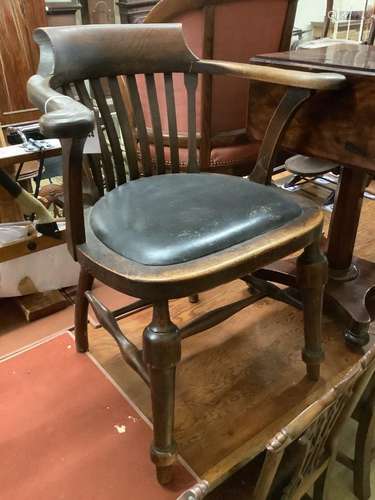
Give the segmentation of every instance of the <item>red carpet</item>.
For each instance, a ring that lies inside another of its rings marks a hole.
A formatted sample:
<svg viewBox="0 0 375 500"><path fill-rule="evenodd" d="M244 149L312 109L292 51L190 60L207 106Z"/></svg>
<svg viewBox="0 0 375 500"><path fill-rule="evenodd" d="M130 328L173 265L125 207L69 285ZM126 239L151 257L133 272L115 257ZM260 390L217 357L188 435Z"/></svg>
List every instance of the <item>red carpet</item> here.
<svg viewBox="0 0 375 500"><path fill-rule="evenodd" d="M66 333L32 349L0 363L0 416L1 420L0 455L0 481L3 500L164 500L175 499L196 480L181 466L176 467L175 483L167 489L158 485L148 453L151 437L151 430L115 387L95 365L88 356L76 354L72 338Z"/></svg>
<svg viewBox="0 0 375 500"><path fill-rule="evenodd" d="M13 353L45 338L51 335L71 328L74 323L74 307L70 306L58 312L38 320L28 323L21 312L18 306L11 299L2 299L0 303L1 331L0 334L0 359L3 357ZM118 292L110 288L96 280L94 288L94 294L112 311L129 304L135 301L136 299ZM95 328L100 325L90 307L89 314L89 321Z"/></svg>

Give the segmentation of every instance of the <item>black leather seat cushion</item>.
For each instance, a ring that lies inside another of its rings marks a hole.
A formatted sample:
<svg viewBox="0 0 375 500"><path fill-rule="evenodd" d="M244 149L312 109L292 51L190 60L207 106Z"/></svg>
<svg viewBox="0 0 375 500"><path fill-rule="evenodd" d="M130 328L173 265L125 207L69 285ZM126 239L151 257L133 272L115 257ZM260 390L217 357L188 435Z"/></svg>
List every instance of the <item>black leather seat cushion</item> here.
<svg viewBox="0 0 375 500"><path fill-rule="evenodd" d="M108 247L120 255L142 264L160 266L180 263L190 261L230 247L278 228L300 215L302 209L288 195L276 188L261 185L239 178L226 175L203 173L199 174L169 174L144 178L123 185L111 191L99 200L91 210L90 223L95 235Z"/></svg>

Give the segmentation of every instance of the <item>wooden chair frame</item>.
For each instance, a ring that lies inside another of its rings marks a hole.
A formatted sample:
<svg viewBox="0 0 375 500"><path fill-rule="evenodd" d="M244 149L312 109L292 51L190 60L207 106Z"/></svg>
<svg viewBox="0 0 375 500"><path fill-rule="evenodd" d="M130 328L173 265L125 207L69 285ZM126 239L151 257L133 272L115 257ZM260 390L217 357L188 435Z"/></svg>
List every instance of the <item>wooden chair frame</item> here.
<svg viewBox="0 0 375 500"><path fill-rule="evenodd" d="M321 211L308 200L298 200L301 210L300 216L263 236L188 262L162 266L144 265L118 255L99 240L85 220L82 191L82 169L83 147L87 136L94 129L95 117L85 83L89 81L105 125L112 156L107 141L102 140L103 155L110 163L103 163L101 174L93 163L92 175L99 196L128 180L165 173L162 136L153 73L164 73L169 116L170 143L173 154L172 172L178 173L178 144L173 92L172 72L184 73L188 106L188 173L199 172L196 142L195 100L198 74L224 75L276 83L287 86L287 90L270 124L252 178L253 182L269 183L278 145L288 124L301 105L315 92L341 88L346 79L340 75L297 72L244 64L202 60L196 57L185 44L180 25L107 25L38 29L34 36L42 51L38 74L30 79L28 86L29 99L43 111L48 99L50 112L41 116L40 125L44 136L60 138L63 147L65 200L68 246L72 255L81 265L75 320L77 350L83 352L88 349L87 328L87 308L90 301L101 323L116 340L125 360L150 387L153 410L154 440L151 453L161 484L170 481L177 448L173 439L174 417L174 390L176 366L181 357L181 340L218 324L245 307L268 295L291 304L292 299L272 284L256 280L257 293L245 299L210 312L179 330L170 319L168 301L173 298L186 297L245 276L265 265L298 250L305 250L299 259L298 278L303 298L305 321L305 346L303 354L309 378L318 379L323 355L320 339L323 290L327 277L326 259L319 249L323 218ZM144 332L143 351L137 349L121 331L114 317L90 292L94 277L122 292L139 298L138 306L148 301L153 304L153 320ZM134 77L145 72L156 148L157 168L153 173L147 133ZM142 155L142 173L139 168L135 140L118 83L118 75L125 75L137 125L139 145ZM102 78L107 78L126 147L128 165L126 170L118 139L102 85ZM72 82L81 102L72 98Z"/></svg>
<svg viewBox="0 0 375 500"><path fill-rule="evenodd" d="M299 500L305 497L310 489L314 487L314 500L328 500L327 493L328 480L337 457L339 444L343 428L348 421L375 372L375 349L371 349L331 390L305 410L286 427L272 439L267 448L266 457L253 496L254 500L266 500L270 492L280 464L285 453L291 443L297 443L303 452L293 477L282 493L281 500Z"/></svg>
<svg viewBox="0 0 375 500"><path fill-rule="evenodd" d="M375 371L375 350L373 346L349 371L340 375L340 379L318 399L312 403L276 434L266 446L263 462L255 460L250 467L241 472L241 477L245 479L245 473L250 474L247 491L249 500L307 500L311 498L307 493L313 489L313 500L328 500L328 490L332 469L340 455L338 450L343 430L348 421L353 410L368 391ZM205 480L198 483L181 495L177 500L202 500L212 488Z"/></svg>
<svg viewBox="0 0 375 500"><path fill-rule="evenodd" d="M234 0L161 0L154 6L144 20L145 23L165 23L172 22L175 17L191 10L202 8L204 13L203 30L203 59L213 59L214 39L215 7L219 5L233 2ZM236 130L215 136L212 132L212 74L205 73L202 79L201 102L201 133L197 134L197 138L200 151L200 165L202 170L207 170L209 166L212 147L219 146L224 146L234 144L236 140L246 135L246 130ZM296 12L298 0L289 0L289 2L279 49L279 51L289 50ZM186 147L187 140L185 136L179 138L179 143L181 147Z"/></svg>

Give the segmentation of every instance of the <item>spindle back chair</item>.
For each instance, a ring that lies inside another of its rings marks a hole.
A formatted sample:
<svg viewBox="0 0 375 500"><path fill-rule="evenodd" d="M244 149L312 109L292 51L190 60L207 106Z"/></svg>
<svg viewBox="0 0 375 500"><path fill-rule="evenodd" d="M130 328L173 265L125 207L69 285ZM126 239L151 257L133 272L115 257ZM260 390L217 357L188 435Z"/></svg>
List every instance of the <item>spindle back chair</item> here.
<svg viewBox="0 0 375 500"><path fill-rule="evenodd" d="M75 330L77 350L83 352L88 349L87 326L87 308L90 301L101 323L115 339L125 360L150 387L153 410L154 438L151 454L161 483L170 481L177 448L173 439L175 370L181 355L181 341L223 321L245 307L268 295L293 304L297 302L273 285L256 279L257 292L242 300L217 309L179 329L170 320L168 303L170 299L189 296L245 276L264 265L298 250L305 250L299 259L298 273L305 313L305 345L303 356L309 377L319 379L319 366L323 358L320 339L323 289L326 279L326 261L320 250L322 213L313 203L289 195L268 185L279 142L288 124L300 106L315 92L340 88L346 80L341 75L304 73L235 63L201 60L186 46L180 25L98 25L39 29L34 33L41 52L39 71L28 82L29 99L45 113L40 120L41 131L48 137L59 137L62 143L64 158L64 183L68 246L72 256L82 265L76 303ZM196 93L200 74L223 75L286 84L287 89L264 140L252 181L218 174L199 173L196 127ZM114 317L90 292L94 276L111 287L140 299L136 305L153 304L153 320L144 332L142 352L123 335ZM179 173L176 109L173 90L175 73L182 74L185 84L188 115L188 173ZM169 137L173 159L171 166L165 163L158 97L155 88L155 74L162 74L168 115ZM90 183L82 186L82 162L84 145L96 122L103 157L91 162ZM150 144L138 88L138 78L145 78L157 161L155 166L150 158ZM132 113L124 102L118 77L125 75ZM83 186L98 199L91 207L83 207ZM112 101L105 95L104 84L110 89ZM132 114L137 132L130 124Z"/></svg>
<svg viewBox="0 0 375 500"><path fill-rule="evenodd" d="M273 487L278 492L277 497L283 500L299 500L303 498L308 498L307 493L314 487L314 500L328 500L328 486L335 463L344 426L348 421L361 398L375 371L375 351L373 347L335 386L305 410L273 438L268 445L265 460L253 496L254 500L266 500L270 495ZM290 470L289 474L283 476L282 471L285 466Z"/></svg>
<svg viewBox="0 0 375 500"><path fill-rule="evenodd" d="M366 14L371 11L371 7L369 2L368 2L362 6L366 7L366 9L363 13L363 17L361 21L360 29L359 34L359 42L364 44L373 45L375 40L375 27L374 18L375 6L373 2L372 9L372 13L369 15ZM326 5L326 10L324 20L323 30L322 37L325 38L329 36L332 24L334 20L335 12L334 8L335 4L334 0L327 0ZM349 39L349 33L347 33L347 38L342 39L343 43L344 42ZM368 33L365 39L363 35L367 28Z"/></svg>

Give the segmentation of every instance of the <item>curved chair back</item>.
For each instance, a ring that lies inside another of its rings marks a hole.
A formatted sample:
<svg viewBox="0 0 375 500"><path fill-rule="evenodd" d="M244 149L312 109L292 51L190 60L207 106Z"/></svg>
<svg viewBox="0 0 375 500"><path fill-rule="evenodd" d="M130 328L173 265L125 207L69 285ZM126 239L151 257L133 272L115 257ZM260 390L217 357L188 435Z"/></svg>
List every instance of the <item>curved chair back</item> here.
<svg viewBox="0 0 375 500"><path fill-rule="evenodd" d="M256 182L266 182L281 134L296 110L314 91L341 87L346 78L328 73L321 75L239 64L201 60L186 45L180 24L143 25L92 25L37 29L34 37L40 48L41 56L38 71L28 82L28 94L32 103L45 112L40 121L41 130L44 135L61 139L64 155L64 188L65 210L68 223L68 240L71 253L75 256L75 247L85 242L85 229L83 213L83 187L100 196L126 182L140 177L179 171L178 123L177 118L176 93L183 92L187 110L186 122L188 159L187 172L198 172L200 165L197 148L196 119L197 90L199 75L220 75L224 78L231 76L247 80L254 79L288 86L287 105L280 107L281 118L276 118L275 133L265 140L261 160L254 171ZM89 186L82 186L82 168L83 148L87 137L92 131L96 121L101 153L90 156L91 177L94 182ZM167 139L171 153L171 164L166 162L160 107L160 101L166 104L168 131ZM139 81L142 81L147 93L147 103L140 100ZM145 121L146 108L151 120L151 143ZM163 88L157 91L155 75L163 80ZM183 79L184 88L175 90L176 79ZM110 91L112 100L104 93L107 87ZM151 145L155 151L155 158L151 154ZM124 93L128 93L128 99L124 99Z"/></svg>

